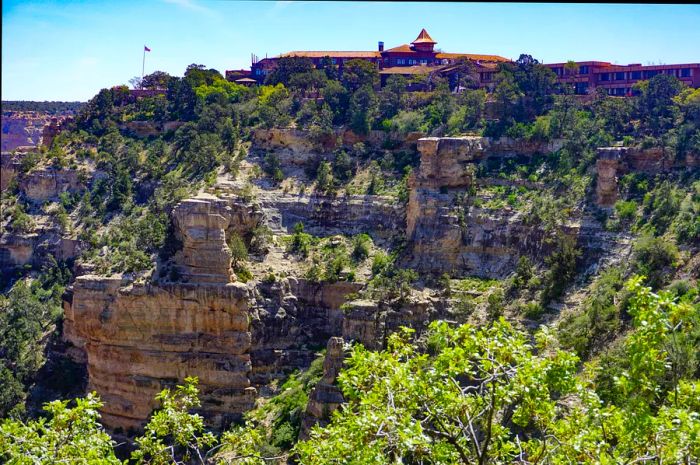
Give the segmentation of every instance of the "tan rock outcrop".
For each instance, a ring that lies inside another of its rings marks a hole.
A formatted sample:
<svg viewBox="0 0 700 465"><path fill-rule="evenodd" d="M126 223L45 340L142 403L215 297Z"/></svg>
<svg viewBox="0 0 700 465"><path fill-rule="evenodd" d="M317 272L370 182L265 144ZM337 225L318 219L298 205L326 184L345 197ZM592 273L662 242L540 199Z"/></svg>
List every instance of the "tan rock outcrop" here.
<svg viewBox="0 0 700 465"><path fill-rule="evenodd" d="M323 366L323 376L310 393L305 413L302 419L302 423L300 431L299 440L303 440L308 439L309 432L313 426L317 424L324 426L329 423L332 412L336 410L345 400L339 388L335 385L335 381L343 365L345 353L344 352L345 343L342 337L333 337L328 340L326 348L326 353Z"/></svg>
<svg viewBox="0 0 700 465"><path fill-rule="evenodd" d="M596 170L597 177L596 186L596 203L602 207L611 207L618 198L618 178L625 174L635 172L650 174L656 174L668 172L673 169L693 169L700 165L700 157L693 153L687 153L684 157L676 159L673 153L660 147L655 147L644 149L633 147L602 147L597 149Z"/></svg>
<svg viewBox="0 0 700 465"><path fill-rule="evenodd" d="M250 290L244 284L208 285L203 284L137 285L125 286L121 278L83 276L76 279L71 301L66 304L64 338L86 351L89 379L88 389L97 391L105 402L102 421L110 427L139 428L156 405L153 399L158 391L183 380L185 376L197 376L202 397L202 411L212 426L223 426L252 406L256 392L249 381L251 336L249 328L249 308Z"/></svg>
<svg viewBox="0 0 700 465"><path fill-rule="evenodd" d="M235 281L235 277L231 269L231 252L227 244L227 237L233 232L243 235L252 229L261 221L262 213L256 208L232 198L220 198L210 194L202 193L195 197L181 201L173 208L172 216L176 236L182 243L182 250L175 255L174 259L184 282L216 283L223 284Z"/></svg>
<svg viewBox="0 0 700 465"><path fill-rule="evenodd" d="M41 203L47 200L56 200L62 192L78 192L84 190L86 187L79 171L71 169L40 169L31 172L20 178L19 185L20 190L26 197L29 200L36 203Z"/></svg>
<svg viewBox="0 0 700 465"><path fill-rule="evenodd" d="M448 272L456 275L468 274L486 277L501 277L511 271L518 257L538 244L542 236L537 229L522 223L521 214L509 208L498 211L485 210L471 206L469 192L477 183L475 176L477 162L492 157L530 156L540 153L548 153L562 146L562 141L542 142L519 141L507 138L495 139L469 136L440 138L434 137L419 139L417 146L421 156L419 168L409 181L410 192L406 215L406 232L410 253L406 261L408 265L423 271L437 273ZM466 196L461 205L457 205L457 193Z"/></svg>
<svg viewBox="0 0 700 465"><path fill-rule="evenodd" d="M189 282L214 283L229 283L235 279L231 269L231 253L226 241L226 230L229 226L232 211L227 202L209 194L202 194L195 198L183 200L174 209L172 215L176 234L183 244L182 249L175 257L184 281Z"/></svg>

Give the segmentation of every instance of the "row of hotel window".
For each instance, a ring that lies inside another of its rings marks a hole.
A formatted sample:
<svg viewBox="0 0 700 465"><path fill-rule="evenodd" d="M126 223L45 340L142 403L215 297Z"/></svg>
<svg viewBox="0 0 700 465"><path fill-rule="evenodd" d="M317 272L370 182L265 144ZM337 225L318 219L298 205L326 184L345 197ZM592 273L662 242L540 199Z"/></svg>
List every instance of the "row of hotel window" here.
<svg viewBox="0 0 700 465"><path fill-rule="evenodd" d="M692 69L688 68L684 68L680 69L654 70L607 73L602 73L598 76L600 81L626 80L627 79L635 80L644 79L648 79L660 74L665 74L681 78L687 78L692 77Z"/></svg>
<svg viewBox="0 0 700 465"><path fill-rule="evenodd" d="M664 70L638 70L638 71L603 73L599 74L601 81L607 81L633 79L633 80L646 79L652 78L656 75L664 73ZM682 68L680 69L671 69L665 70L665 74L681 78L687 78L692 77L692 68ZM557 76L570 75L563 67L554 67L553 70ZM583 75L589 74L589 66L583 65L579 67L578 74Z"/></svg>

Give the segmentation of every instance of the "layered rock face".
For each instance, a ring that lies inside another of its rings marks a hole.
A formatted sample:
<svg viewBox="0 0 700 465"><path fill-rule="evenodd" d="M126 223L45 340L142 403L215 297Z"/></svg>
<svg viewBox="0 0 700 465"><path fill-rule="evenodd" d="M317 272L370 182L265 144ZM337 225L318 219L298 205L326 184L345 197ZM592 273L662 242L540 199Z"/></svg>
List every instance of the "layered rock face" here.
<svg viewBox="0 0 700 465"><path fill-rule="evenodd" d="M358 195L338 197L316 196L302 196L290 194L262 193L257 199L265 215L267 224L275 231L290 231L297 222L303 222L306 231L316 235L321 235L370 233L373 237L387 238L402 232L405 226L405 212L403 206L395 203L390 199L382 196L362 196Z"/></svg>
<svg viewBox="0 0 700 465"><path fill-rule="evenodd" d="M96 390L104 401L103 422L113 428L139 428L156 405L154 398L156 393L181 381L187 376L198 376L203 410L211 425L222 426L237 418L253 405L257 392L248 379L251 371L249 316L250 289L243 284L235 283L217 286L200 284L138 285L124 287L121 278L82 276L75 281L72 299L65 307L64 337L76 346L85 350L89 377L88 390Z"/></svg>
<svg viewBox="0 0 700 465"><path fill-rule="evenodd" d="M20 170L20 157L9 153L0 153L0 192L4 192L9 186L13 179L15 179Z"/></svg>
<svg viewBox="0 0 700 465"><path fill-rule="evenodd" d="M57 261L68 260L76 257L80 250L80 241L77 239L64 237L55 228L47 228L34 233L20 233L4 232L0 237L0 269L10 271L17 266L30 265L38 267L42 265L51 254Z"/></svg>
<svg viewBox="0 0 700 465"><path fill-rule="evenodd" d="M674 169L694 169L700 164L700 155L688 152L685 157L677 160L675 154L658 147L643 149L632 147L602 147L597 150L596 169L597 176L596 191L596 203L602 207L611 207L618 198L618 180L620 176L632 172L651 174L656 174L668 172Z"/></svg>
<svg viewBox="0 0 700 465"><path fill-rule="evenodd" d="M477 184L475 176L476 163L490 157L505 157L519 155L531 156L537 153L548 153L561 147L561 141L542 143L518 141L506 138L494 139L479 137L461 137L457 138L423 138L418 141L418 147L421 157L420 167L410 181L409 203L407 209L406 232L411 253L407 260L409 265L423 271L438 273L467 274L485 277L501 277L511 271L521 253L534 252L541 242L541 232L531 226L523 224L521 214L507 207L498 211L479 209L470 204L468 192ZM466 195L458 201L458 193Z"/></svg>
<svg viewBox="0 0 700 465"><path fill-rule="evenodd" d="M205 194L179 202L172 214L176 234L182 242L182 250L174 255L175 266L180 270L180 279L174 282L163 280L150 284L129 284L120 278L85 276L77 278L71 296L65 304L64 338L75 346L87 362L90 389L97 391L105 402L103 422L111 428L140 428L156 405L153 396L163 388L181 382L185 376L198 376L203 403L201 411L211 426L223 427L252 407L259 389L276 379L282 379L295 369L307 368L327 339L341 334L343 313L340 309L348 294L359 291L361 284L345 282L319 284L289 277L270 283L234 283L230 266L232 258L225 239L234 231L242 236L262 220L260 210L233 198L220 198Z"/></svg>
<svg viewBox="0 0 700 465"><path fill-rule="evenodd" d="M361 284L350 282L322 283L313 283L306 280L290 277L271 283L259 283L256 287L256 307L253 314L251 327L253 343L251 354L253 365L251 380L257 385L265 385L276 379L282 379L291 371L308 367L315 357L318 350L323 347L330 337L342 335L343 313L340 307L346 300L346 296L360 290Z"/></svg>
<svg viewBox="0 0 700 465"><path fill-rule="evenodd" d="M183 281L188 282L225 284L235 280L231 267L231 252L227 244L227 232L241 233L252 229L260 221L261 213L251 206L229 199L222 199L209 194L201 194L196 197L182 201L174 209L172 215L177 237L182 243L182 250L176 254L175 260Z"/></svg>
<svg viewBox="0 0 700 465"><path fill-rule="evenodd" d="M361 142L372 146L379 147L387 141L391 141L398 148L407 148L415 146L416 142L423 134L418 132L410 133L406 136L401 136L383 131L372 130L365 136L359 135L350 130L336 130L332 133L323 137L314 139L308 131L284 128L260 128L253 131L252 136L252 149L256 151L273 151L293 164L303 164L307 159L304 155L327 153L342 147L351 148L354 144Z"/></svg>
<svg viewBox="0 0 700 465"><path fill-rule="evenodd" d="M85 189L87 180L82 178L81 174L78 170L70 169L43 169L30 172L19 180L19 186L20 190L29 201L36 203L41 203L47 200L53 199L57 199L62 192L68 192L72 193L79 192Z"/></svg>
<svg viewBox="0 0 700 465"><path fill-rule="evenodd" d="M2 137L1 152L9 152L17 149L26 148L32 148L41 144L41 140L44 128L51 120L50 116L42 112L26 111L2 111Z"/></svg>

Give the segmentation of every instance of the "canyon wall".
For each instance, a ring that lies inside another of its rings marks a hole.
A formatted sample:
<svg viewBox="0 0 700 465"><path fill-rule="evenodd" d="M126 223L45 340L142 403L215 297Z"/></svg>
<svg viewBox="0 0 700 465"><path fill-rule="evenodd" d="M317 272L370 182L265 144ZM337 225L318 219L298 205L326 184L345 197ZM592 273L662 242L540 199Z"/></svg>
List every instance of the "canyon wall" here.
<svg viewBox="0 0 700 465"><path fill-rule="evenodd" d="M459 137L455 138L424 138L419 140L417 146L420 153L420 165L409 180L409 199L406 216L406 234L409 244L409 255L406 261L408 265L424 272L441 273L446 272L456 275L471 275L494 278L502 277L512 271L520 255L527 253L538 255L544 233L535 225L524 224L522 213L507 206L498 210L483 209L473 205L473 195L468 193L476 188L476 164L486 158L520 156L528 156L555 151L562 146L562 142L557 140L545 143L512 140L508 138L494 139L479 137Z"/></svg>
<svg viewBox="0 0 700 465"><path fill-rule="evenodd" d="M618 181L620 177L629 173L642 173L652 175L669 172L673 170L696 169L700 166L700 154L689 152L683 157L677 157L674 152L658 147L645 149L634 147L602 147L597 150L596 167L597 178L596 185L596 204L602 207L612 207L619 197Z"/></svg>
<svg viewBox="0 0 700 465"><path fill-rule="evenodd" d="M522 213L510 207L495 209L476 208L469 200L473 186L499 180L475 179L476 163L489 157L529 156L558 149L562 142L538 143L476 137L422 139L417 142L422 162L410 180L408 206L380 196L323 197L286 194L279 191L261 191L254 202L244 201L232 188L218 195L202 194L179 203L172 212L173 225L181 246L170 262L158 265L173 268L177 273L158 273L150 284L134 284L117 277L79 276L65 306L65 338L86 361L91 384L106 402L104 420L107 427L137 428L144 424L154 404L153 397L161 388L180 382L184 376L199 376L203 402L201 412L212 426L223 427L251 408L256 397L269 391L270 382L285 379L292 370L307 368L322 347L328 346L322 382L312 391L303 424L303 436L316 421L323 421L343 400L333 382L342 364L344 343L355 341L375 350L384 346L387 336L405 324L421 333L434 318L450 318L445 301L416 293L403 299L380 302L356 298L366 284L353 282L317 283L281 272L272 280L260 278L246 283L236 282L227 240L234 231L243 237L259 225L268 225L275 233L288 233L295 222L303 221L306 231L319 235L370 233L377 239L407 239L404 263L425 272L502 277L512 272L520 256L526 253L542 259L549 251L542 248L543 230L538 224L527 224ZM593 261L608 250L617 239L584 211L563 229L575 237ZM527 188L541 188L535 182Z"/></svg>
<svg viewBox="0 0 700 465"><path fill-rule="evenodd" d="M250 381L251 363L250 351L251 343L249 302L251 291L247 286L236 282L223 285L189 284L135 285L125 286L120 278L83 276L76 279L71 302L66 304L64 338L86 352L89 378L88 390L96 390L104 401L103 422L113 428L139 428L156 405L155 394L165 387L170 387L189 376L198 376L203 409L210 424L219 427L239 418L241 413L252 407L257 393Z"/></svg>

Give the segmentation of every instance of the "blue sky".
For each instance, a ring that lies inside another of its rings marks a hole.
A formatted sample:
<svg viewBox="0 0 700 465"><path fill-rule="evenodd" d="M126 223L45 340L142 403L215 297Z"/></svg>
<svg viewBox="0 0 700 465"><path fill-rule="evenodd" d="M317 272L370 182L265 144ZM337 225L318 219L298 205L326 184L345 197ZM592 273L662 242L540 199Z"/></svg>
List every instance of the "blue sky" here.
<svg viewBox="0 0 700 465"><path fill-rule="evenodd" d="M700 62L700 5L554 4L406 3L320 2L246 2L201 0L35 1L2 0L2 100L87 100L104 87L127 83L130 78L140 74L143 44L153 49L146 57L146 73L159 69L180 76L188 64L196 62L220 70L249 67L251 52L261 57L291 50L374 50L381 39L389 47L411 42L423 26L445 51L496 54L516 59L520 53L528 53L545 62L559 62L569 60L598 60L619 63L677 63Z"/></svg>

